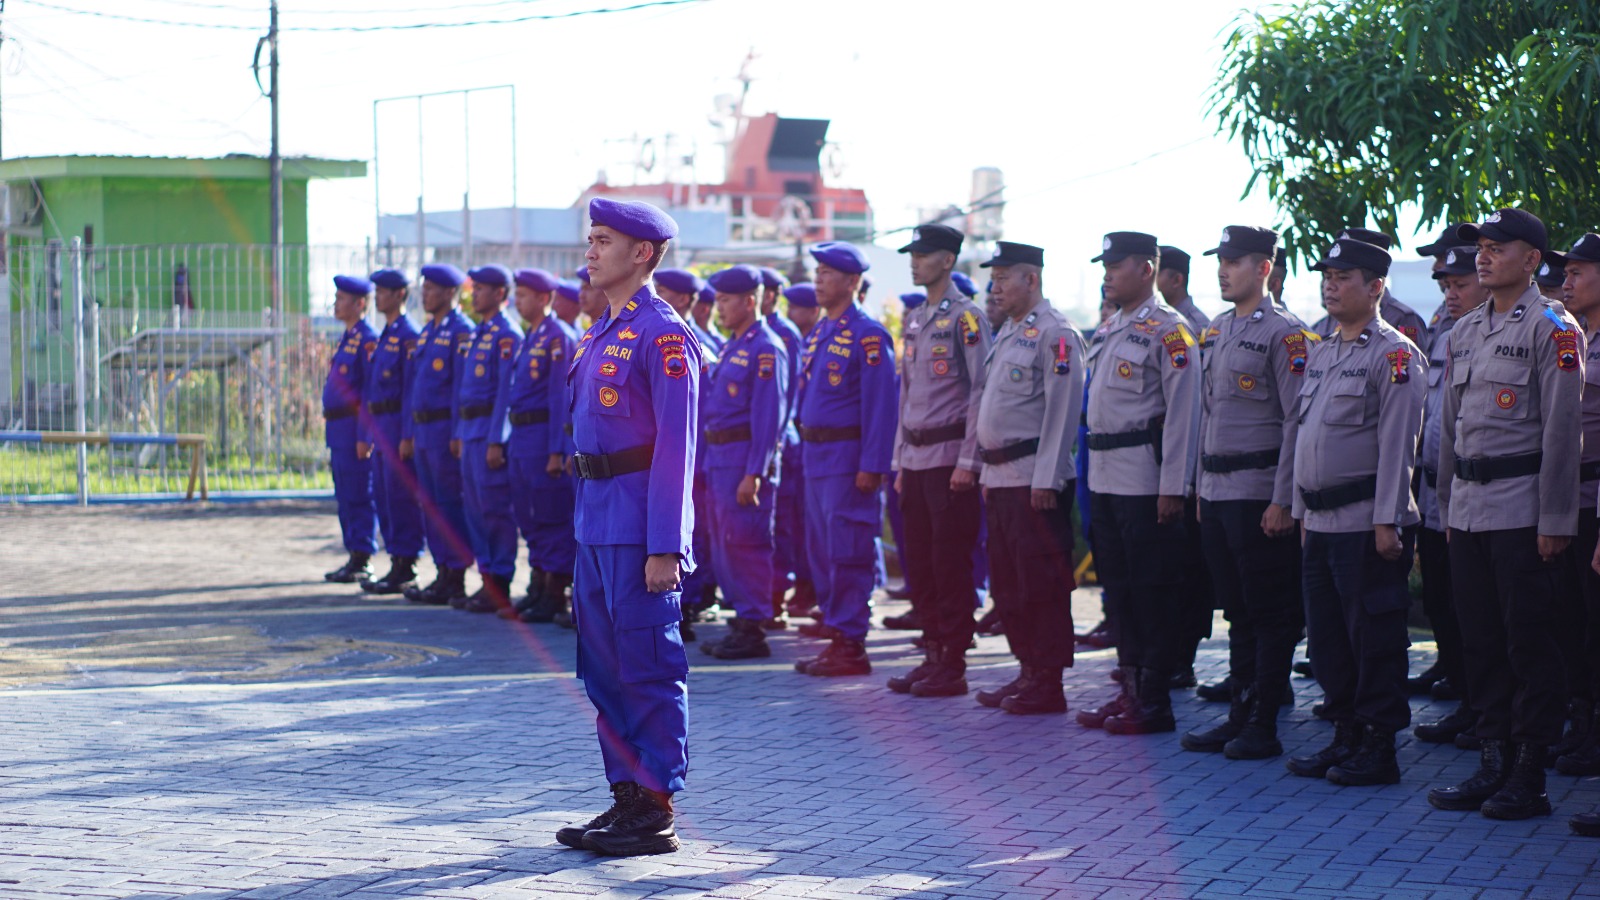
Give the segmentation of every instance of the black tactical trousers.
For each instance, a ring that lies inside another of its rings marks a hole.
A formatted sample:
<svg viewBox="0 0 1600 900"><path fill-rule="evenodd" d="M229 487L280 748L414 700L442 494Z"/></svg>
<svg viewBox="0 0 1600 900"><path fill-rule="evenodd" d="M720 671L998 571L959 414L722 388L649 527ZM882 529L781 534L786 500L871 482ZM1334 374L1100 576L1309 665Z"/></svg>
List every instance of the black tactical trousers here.
<svg viewBox="0 0 1600 900"><path fill-rule="evenodd" d="M992 595L1005 628L1005 636L1013 654L1021 664L1052 668L1072 666L1075 640L1071 612L1071 594L1076 586L1073 572L1071 515L1073 491L1057 492L1058 505L1054 510L1034 511L1029 487L989 488L986 505Z"/></svg>
<svg viewBox="0 0 1600 900"><path fill-rule="evenodd" d="M949 489L953 466L920 470L902 470L900 500L904 523L904 544L902 554L913 605L921 620L924 639L966 648L974 635L974 614L977 600L973 570L973 551L978 538L982 513L978 488L958 493Z"/></svg>
<svg viewBox="0 0 1600 900"><path fill-rule="evenodd" d="M1217 598L1229 623L1230 674L1236 685L1262 684L1277 693L1289 681L1294 651L1304 625L1301 579L1301 549L1297 533L1269 539L1260 525L1269 500L1200 501L1202 537Z"/></svg>
<svg viewBox="0 0 1600 900"><path fill-rule="evenodd" d="M1600 579L1591 566L1597 539L1600 535L1600 523L1594 509L1580 507L1578 535L1564 557L1566 572L1560 582L1558 598L1559 638L1567 681L1567 696L1592 700L1596 697L1597 654L1600 650L1600 634L1597 630L1597 609L1600 605Z"/></svg>
<svg viewBox="0 0 1600 900"><path fill-rule="evenodd" d="M1415 537L1411 529L1401 529L1402 555L1393 563L1378 555L1373 530L1343 533L1307 531L1303 551L1303 586L1308 638L1316 679L1325 693L1326 718L1336 721L1356 721L1382 731L1397 732L1410 725L1410 710L1405 684L1408 672L1407 614L1410 602L1406 580L1412 564Z"/></svg>
<svg viewBox="0 0 1600 900"><path fill-rule="evenodd" d="M1182 562L1186 528L1182 520L1163 525L1158 522L1156 495L1131 496L1091 493L1091 510L1095 539L1095 570L1106 594L1108 608L1115 608L1118 665L1149 668L1168 675L1175 665L1177 649L1186 624L1180 615L1184 576Z"/></svg>
<svg viewBox="0 0 1600 900"><path fill-rule="evenodd" d="M1453 686L1465 696L1466 680L1463 658L1461 630L1455 607L1450 570L1449 545L1443 532L1421 527L1418 532L1417 549L1422 581L1422 607L1435 635L1438 665Z"/></svg>

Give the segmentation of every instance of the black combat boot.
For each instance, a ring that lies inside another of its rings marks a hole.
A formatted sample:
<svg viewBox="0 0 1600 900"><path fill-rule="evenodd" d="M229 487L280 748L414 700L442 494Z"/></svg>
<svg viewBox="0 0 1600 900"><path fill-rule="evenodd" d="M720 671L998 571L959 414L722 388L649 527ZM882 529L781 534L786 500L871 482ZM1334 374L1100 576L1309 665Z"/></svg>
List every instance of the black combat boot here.
<svg viewBox="0 0 1600 900"><path fill-rule="evenodd" d="M1360 748L1347 759L1330 767L1325 776L1327 781L1344 786L1368 786L1400 783L1400 772L1396 757L1394 732L1368 727Z"/></svg>
<svg viewBox="0 0 1600 900"><path fill-rule="evenodd" d="M1121 680L1121 690L1113 699L1099 706L1081 710L1076 715L1076 721L1081 725L1088 728L1103 728L1106 721L1123 713L1137 702L1134 696L1136 678L1133 673L1137 671L1136 667L1122 666L1124 676Z"/></svg>
<svg viewBox="0 0 1600 900"><path fill-rule="evenodd" d="M1233 680L1231 674L1218 682L1207 684L1200 684L1196 689L1196 696L1205 701L1210 702L1233 702L1235 698L1233 690Z"/></svg>
<svg viewBox="0 0 1600 900"><path fill-rule="evenodd" d="M631 781L612 784L610 789L615 800L610 808L585 824L563 827L557 831L556 836L559 843L574 849L584 849L583 838L589 831L601 829L613 823L632 803L640 787L636 783Z"/></svg>
<svg viewBox="0 0 1600 900"><path fill-rule="evenodd" d="M1585 738L1573 751L1558 758L1555 765L1557 771L1565 775L1580 777L1586 777L1600 775L1600 704L1596 704Z"/></svg>
<svg viewBox="0 0 1600 900"><path fill-rule="evenodd" d="M864 641L853 640L840 635L819 656L809 662L803 670L805 674L822 677L833 677L867 675L871 673L871 665L865 647Z"/></svg>
<svg viewBox="0 0 1600 900"><path fill-rule="evenodd" d="M1588 837L1600 837L1600 809L1591 812L1574 814L1569 820L1570 830L1575 834Z"/></svg>
<svg viewBox="0 0 1600 900"><path fill-rule="evenodd" d="M1417 676L1407 678L1406 683L1407 692L1413 696L1430 696L1434 684L1445 678L1445 670L1436 662Z"/></svg>
<svg viewBox="0 0 1600 900"><path fill-rule="evenodd" d="M1075 636L1076 642L1092 648L1103 649L1116 646L1115 637L1112 633L1108 622L1103 620L1088 632Z"/></svg>
<svg viewBox="0 0 1600 900"><path fill-rule="evenodd" d="M735 660L771 657L771 650L759 621L737 617L729 620L729 631L720 641L702 643L701 648L706 654L718 659Z"/></svg>
<svg viewBox="0 0 1600 900"><path fill-rule="evenodd" d="M1016 678L1001 687L991 690L981 690L976 693L975 698L980 705L990 708L1000 708L1004 700L1009 697L1014 696L1026 689L1032 667L1022 666Z"/></svg>
<svg viewBox="0 0 1600 900"><path fill-rule="evenodd" d="M464 599L464 591L465 569L455 569L445 568L439 570L433 583L426 587L404 593L408 600L435 605L449 605L454 600Z"/></svg>
<svg viewBox="0 0 1600 900"><path fill-rule="evenodd" d="M1477 718L1476 712L1464 703L1459 705L1451 712L1436 722L1418 724L1413 730L1413 734L1418 740L1429 743L1453 743L1457 736L1465 732L1469 732L1476 726Z"/></svg>
<svg viewBox="0 0 1600 900"><path fill-rule="evenodd" d="M1236 737L1227 743L1223 752L1228 759L1239 760L1256 760L1272 758L1283 755L1283 748L1277 733L1277 720L1281 705L1275 686L1268 686L1259 682L1250 689L1253 696L1250 710L1244 726Z"/></svg>
<svg viewBox="0 0 1600 900"><path fill-rule="evenodd" d="M499 617L511 620L522 620L522 616L529 610L539 606L543 603L543 598L547 591L548 574L541 569L534 568L530 574L527 592L523 597L516 599L510 607L498 611Z"/></svg>
<svg viewBox="0 0 1600 900"><path fill-rule="evenodd" d="M1184 690L1197 687L1198 683L1193 666L1187 666L1174 673L1169 679L1169 690Z"/></svg>
<svg viewBox="0 0 1600 900"><path fill-rule="evenodd" d="M340 567L324 574L325 581L336 583L356 583L369 577L371 573L369 567L370 554L352 552L345 563Z"/></svg>
<svg viewBox="0 0 1600 900"><path fill-rule="evenodd" d="M916 682L931 675L938 664L938 656L940 652L940 645L936 642L924 647L924 660L912 669L901 675L892 676L887 680L886 685L892 692L903 694L910 694L913 686Z"/></svg>
<svg viewBox="0 0 1600 900"><path fill-rule="evenodd" d="M816 609L816 595L814 582L797 580L787 605L787 610L791 619L806 618Z"/></svg>
<svg viewBox="0 0 1600 900"><path fill-rule="evenodd" d="M1518 743L1513 745L1514 753L1508 777L1500 790L1483 802L1480 808L1485 817L1502 820L1522 820L1551 814L1552 809L1546 790L1545 756L1547 747L1536 743Z"/></svg>
<svg viewBox="0 0 1600 900"><path fill-rule="evenodd" d="M912 608L903 614L895 616L886 616L883 620L883 627L892 630L906 630L919 631L923 628L920 617L916 609Z"/></svg>
<svg viewBox="0 0 1600 900"><path fill-rule="evenodd" d="M1334 737L1330 744L1313 754L1291 757L1286 763L1286 768L1294 775L1313 778L1325 778L1330 768L1349 759L1358 751L1364 740L1364 727L1352 720L1334 722Z"/></svg>
<svg viewBox="0 0 1600 900"><path fill-rule="evenodd" d="M406 557L396 556L391 558L391 568L380 580L364 579L359 583L364 592L380 595L403 594L407 587L412 587L416 581L415 566L417 561L416 557Z"/></svg>
<svg viewBox="0 0 1600 900"><path fill-rule="evenodd" d="M1490 798L1494 796L1505 786L1510 774L1507 757L1509 747L1506 740L1481 740L1480 765L1477 771L1465 781L1455 786L1431 789L1428 794L1428 802L1437 809L1449 811L1476 811Z"/></svg>
<svg viewBox="0 0 1600 900"><path fill-rule="evenodd" d="M502 609L511 609L510 593L511 589L511 579L506 577L480 571L482 585L479 591L459 604L451 604L464 611L475 613L495 613Z"/></svg>
<svg viewBox="0 0 1600 900"><path fill-rule="evenodd" d="M678 850L680 845L674 829L675 816L670 794L655 792L641 786L636 791L631 802L612 822L601 828L587 831L582 838L585 849L611 856L631 856L667 853Z"/></svg>
<svg viewBox="0 0 1600 900"><path fill-rule="evenodd" d="M1574 697L1570 700L1568 706L1568 726L1562 738L1549 748L1545 758L1547 768L1552 767L1559 758L1573 752L1582 744L1589 734L1594 707L1590 699Z"/></svg>
<svg viewBox="0 0 1600 900"><path fill-rule="evenodd" d="M1213 753L1222 752L1227 744L1238 736L1250 716L1254 694L1250 688L1239 689L1233 688L1231 678L1226 680L1233 694L1227 719L1222 723L1210 729L1185 733L1179 741L1184 750Z"/></svg>
<svg viewBox="0 0 1600 900"><path fill-rule="evenodd" d="M819 621L801 624L796 630L800 636L814 639L833 640L840 636L838 630Z"/></svg>
<svg viewBox="0 0 1600 900"><path fill-rule="evenodd" d="M1006 712L1017 715L1063 714L1068 708L1062 684L1062 667L1033 666L1024 689L1013 695L1002 700L1000 708Z"/></svg>
<svg viewBox="0 0 1600 900"><path fill-rule="evenodd" d="M547 623L552 621L560 603L564 598L551 589L557 577L551 573L542 573L543 577L540 584L536 590L531 588L524 602L517 610L517 616L523 623Z"/></svg>
<svg viewBox="0 0 1600 900"><path fill-rule="evenodd" d="M552 617L552 621L560 627L568 629L577 629L576 618L573 613L572 600L563 594L558 594L556 601L556 611Z"/></svg>
<svg viewBox="0 0 1600 900"><path fill-rule="evenodd" d="M1135 670L1137 675L1133 706L1116 715L1105 720L1103 727L1108 733L1123 735L1149 734L1176 731L1176 726L1171 704L1168 684L1171 676L1163 669L1141 667Z"/></svg>
<svg viewBox="0 0 1600 900"><path fill-rule="evenodd" d="M970 690L966 679L965 643L940 642L930 643L930 649L936 653L934 668L927 676L919 679L911 686L910 694L920 697L948 697L964 695Z"/></svg>

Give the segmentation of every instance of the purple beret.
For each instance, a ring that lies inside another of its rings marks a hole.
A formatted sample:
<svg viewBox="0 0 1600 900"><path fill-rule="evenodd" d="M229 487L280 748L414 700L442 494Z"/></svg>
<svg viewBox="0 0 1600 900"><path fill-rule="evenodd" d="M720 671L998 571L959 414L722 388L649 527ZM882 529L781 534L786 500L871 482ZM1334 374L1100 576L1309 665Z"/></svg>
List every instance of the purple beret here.
<svg viewBox="0 0 1600 900"><path fill-rule="evenodd" d="M928 295L923 291L914 291L900 294L899 298L907 311L912 310L926 303L928 299Z"/></svg>
<svg viewBox="0 0 1600 900"><path fill-rule="evenodd" d="M585 265L577 268L574 273L576 278L580 280L585 284L590 284L590 277L587 266Z"/></svg>
<svg viewBox="0 0 1600 900"><path fill-rule="evenodd" d="M860 249L846 242L830 241L818 244L810 250L811 255L820 263L848 274L862 274L870 268L870 262Z"/></svg>
<svg viewBox="0 0 1600 900"><path fill-rule="evenodd" d="M708 282L697 292L696 301L705 304L711 304L715 301L717 292Z"/></svg>
<svg viewBox="0 0 1600 900"><path fill-rule="evenodd" d="M526 287L537 292L551 292L557 289L559 282L552 274L542 269L531 268L517 269L513 276L516 286Z"/></svg>
<svg viewBox="0 0 1600 900"><path fill-rule="evenodd" d="M639 240L666 241L675 238L678 233L678 224L662 210L648 203L637 201L618 201L596 196L589 203L589 215L593 225L609 227L625 235Z"/></svg>
<svg viewBox="0 0 1600 900"><path fill-rule="evenodd" d="M373 288L373 283L366 278L360 276L336 275L333 280L338 291L362 296L370 294Z"/></svg>
<svg viewBox="0 0 1600 900"><path fill-rule="evenodd" d="M740 264L717 272L708 279L709 285L716 293L737 294L751 293L763 285L762 272L754 267Z"/></svg>
<svg viewBox="0 0 1600 900"><path fill-rule="evenodd" d="M704 282L695 274L686 270L677 268L658 269L654 275L654 282L661 287L681 294L696 295L703 288Z"/></svg>
<svg viewBox="0 0 1600 900"><path fill-rule="evenodd" d="M385 268L374 272L368 277L375 286L392 289L401 289L409 287L410 282L407 276L400 270Z"/></svg>
<svg viewBox="0 0 1600 900"><path fill-rule="evenodd" d="M763 285L770 289L780 289L786 286L787 281L782 274L775 269L770 267L761 267L760 272Z"/></svg>
<svg viewBox="0 0 1600 900"><path fill-rule="evenodd" d="M575 302L579 300L580 285L574 280L563 279L558 282L556 289L556 293L562 297L570 301Z"/></svg>
<svg viewBox="0 0 1600 900"><path fill-rule="evenodd" d="M491 264L470 269L468 275L474 283L494 286L509 287L513 282L512 274L509 269L504 266L496 264Z"/></svg>
<svg viewBox="0 0 1600 900"><path fill-rule="evenodd" d="M953 271L951 275L951 280L962 294L969 298L975 297L978 291L975 284L970 277L963 272L959 271Z"/></svg>
<svg viewBox="0 0 1600 900"><path fill-rule="evenodd" d="M420 272L422 280L446 287L460 288L466 279L465 275L455 266L447 264L432 264L421 267Z"/></svg>
<svg viewBox="0 0 1600 900"><path fill-rule="evenodd" d="M805 308L816 308L818 304L814 285L810 283L800 283L785 289L783 293L790 306Z"/></svg>

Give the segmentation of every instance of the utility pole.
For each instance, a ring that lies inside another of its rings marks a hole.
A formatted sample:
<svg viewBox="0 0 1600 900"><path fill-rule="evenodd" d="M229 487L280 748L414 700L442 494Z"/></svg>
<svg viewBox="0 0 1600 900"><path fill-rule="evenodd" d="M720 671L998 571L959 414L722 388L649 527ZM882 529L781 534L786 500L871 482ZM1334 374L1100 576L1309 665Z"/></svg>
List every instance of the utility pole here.
<svg viewBox="0 0 1600 900"><path fill-rule="evenodd" d="M3 19L5 7L5 0L0 0L0 45L3 45L4 38L3 23ZM0 159L4 159L3 149L0 149ZM0 126L3 126L3 118L0 118ZM3 64L0 64L0 71L3 71ZM3 127L0 127L0 134L3 134ZM0 58L0 63L3 63L3 58ZM3 148L3 144L0 144L0 148Z"/></svg>
<svg viewBox="0 0 1600 900"><path fill-rule="evenodd" d="M285 384L283 334L285 326L284 290L282 164L280 138L279 25L278 0L270 0L269 30L266 40L269 52L270 144L269 167L269 216L271 269L270 286L272 341L272 358L276 393L271 433L278 463L282 463L283 393Z"/></svg>

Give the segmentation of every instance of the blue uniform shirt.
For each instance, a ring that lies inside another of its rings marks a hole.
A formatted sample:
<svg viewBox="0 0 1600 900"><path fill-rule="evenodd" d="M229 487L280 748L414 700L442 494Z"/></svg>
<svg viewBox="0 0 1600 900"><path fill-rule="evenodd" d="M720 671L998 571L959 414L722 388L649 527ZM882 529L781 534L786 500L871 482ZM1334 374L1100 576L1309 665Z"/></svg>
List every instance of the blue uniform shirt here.
<svg viewBox="0 0 1600 900"><path fill-rule="evenodd" d="M700 387L701 351L687 324L646 285L628 301L620 315L612 317L609 307L581 338L568 377L575 450L585 454L608 454L645 445L654 447L650 469L606 479L579 479L575 523L576 539L583 544L644 545L648 554L678 554L689 571L695 564L690 546L695 516L691 496Z"/></svg>
<svg viewBox="0 0 1600 900"><path fill-rule="evenodd" d="M795 401L799 384L800 361L805 341L797 326L786 317L775 312L765 317L766 324L783 342L788 363L789 381L787 394L788 412L789 419L793 420L795 409Z"/></svg>
<svg viewBox="0 0 1600 900"><path fill-rule="evenodd" d="M403 437L414 439L419 446L435 449L445 446L452 437L457 383L474 329L473 323L458 309L454 309L440 322L430 320L423 328L418 338L417 351L408 367L407 405L403 413ZM445 412L451 413L428 423L415 423L416 414L437 415Z"/></svg>
<svg viewBox="0 0 1600 900"><path fill-rule="evenodd" d="M462 364L462 373L457 383L457 414L454 437L461 440L483 440L503 444L507 440L504 409L495 409L512 372L511 362L517 345L524 338L521 329L507 317L503 310L481 321L475 329Z"/></svg>
<svg viewBox="0 0 1600 900"><path fill-rule="evenodd" d="M745 332L727 343L715 368L703 413L706 433L749 428L750 439L714 444L708 438L701 450L707 468L739 468L744 475L766 476L772 471L786 421L788 365L783 342L758 318Z"/></svg>
<svg viewBox="0 0 1600 900"><path fill-rule="evenodd" d="M804 428L859 428L860 439L820 442L803 442L803 462L807 475L835 475L861 472L888 474L891 470L894 437L898 424L898 389L892 342L886 330L854 303L836 319L824 319L811 331L803 359L796 420Z"/></svg>
<svg viewBox="0 0 1600 900"><path fill-rule="evenodd" d="M537 327L528 332L518 347L512 360L505 395L496 405L507 422L495 427L509 432L508 452L520 457L544 456L567 453L567 438L562 429L567 417L565 390L566 377L578 338L575 328L553 315L547 314ZM541 410L546 418L544 422L517 425L509 420L514 416L537 415Z"/></svg>
<svg viewBox="0 0 1600 900"><path fill-rule="evenodd" d="M332 412L336 415L325 422L326 443L329 448L353 448L358 441L366 441L365 416L360 414L366 368L376 348L376 334L366 320L359 320L341 335L332 358L322 397L324 413Z"/></svg>
<svg viewBox="0 0 1600 900"><path fill-rule="evenodd" d="M726 343L726 339L711 329L701 327L691 319L686 321L695 336L699 339L703 348L710 354L719 354Z"/></svg>
<svg viewBox="0 0 1600 900"><path fill-rule="evenodd" d="M386 326L378 336L376 349L367 366L362 398L368 417L368 428L375 444L392 452L405 432L402 414L408 378L408 361L416 350L418 330L408 317L402 314ZM392 411L372 413L374 406Z"/></svg>

